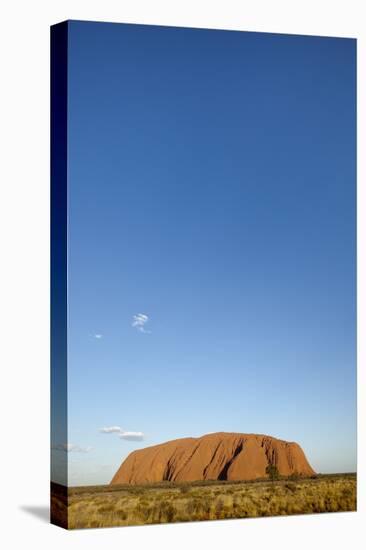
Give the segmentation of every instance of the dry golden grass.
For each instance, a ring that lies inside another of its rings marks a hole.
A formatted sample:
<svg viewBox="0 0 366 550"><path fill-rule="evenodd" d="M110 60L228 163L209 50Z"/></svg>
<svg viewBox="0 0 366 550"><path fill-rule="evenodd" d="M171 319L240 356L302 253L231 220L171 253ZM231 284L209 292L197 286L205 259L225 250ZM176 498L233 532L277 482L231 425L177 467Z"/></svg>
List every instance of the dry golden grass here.
<svg viewBox="0 0 366 550"><path fill-rule="evenodd" d="M186 484L180 486L165 484L135 487L123 486L86 487L69 489L68 504L68 525L70 529L147 524L269 516L347 511L356 511L356 475L347 474L334 476L321 476L310 479L246 482L233 483L229 482Z"/></svg>

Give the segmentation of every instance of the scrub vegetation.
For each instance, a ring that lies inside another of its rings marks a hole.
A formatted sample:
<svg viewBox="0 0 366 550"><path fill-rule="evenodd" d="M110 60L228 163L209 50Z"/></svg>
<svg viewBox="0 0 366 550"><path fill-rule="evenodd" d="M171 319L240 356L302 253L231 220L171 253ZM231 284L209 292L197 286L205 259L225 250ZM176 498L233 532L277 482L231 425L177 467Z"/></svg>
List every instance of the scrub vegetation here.
<svg viewBox="0 0 366 550"><path fill-rule="evenodd" d="M338 474L336 475L321 475L310 478L291 477L279 479L275 476L270 479L247 482L201 482L178 484L167 483L133 486L129 485L76 487L68 489L68 528L72 529L179 522L261 517L270 516L347 511L356 511L356 474ZM57 495L53 494L56 504L58 499Z"/></svg>

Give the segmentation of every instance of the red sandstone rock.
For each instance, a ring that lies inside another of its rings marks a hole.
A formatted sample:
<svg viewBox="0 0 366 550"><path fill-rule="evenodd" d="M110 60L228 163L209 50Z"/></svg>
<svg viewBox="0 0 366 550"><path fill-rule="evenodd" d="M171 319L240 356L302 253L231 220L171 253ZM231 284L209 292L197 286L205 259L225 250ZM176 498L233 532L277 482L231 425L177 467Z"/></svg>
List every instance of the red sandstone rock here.
<svg viewBox="0 0 366 550"><path fill-rule="evenodd" d="M112 479L111 484L134 484L151 483L164 481L185 482L204 480L248 480L266 477L266 467L270 464L276 466L280 475L287 476L296 473L302 476L315 475L314 471L309 464L300 446L294 442L288 442L268 436L262 435L218 432L197 438L184 438L171 441L132 452L122 464Z"/></svg>

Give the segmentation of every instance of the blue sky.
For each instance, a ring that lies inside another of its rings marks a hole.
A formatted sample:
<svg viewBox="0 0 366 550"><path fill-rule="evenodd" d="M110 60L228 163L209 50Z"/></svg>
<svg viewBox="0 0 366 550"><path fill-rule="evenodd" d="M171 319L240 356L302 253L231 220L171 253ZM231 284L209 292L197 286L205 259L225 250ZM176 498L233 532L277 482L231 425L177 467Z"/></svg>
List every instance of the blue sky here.
<svg viewBox="0 0 366 550"><path fill-rule="evenodd" d="M356 470L356 272L355 210L356 190L355 137L355 101L356 41L345 39L94 23L69 22L69 346L68 350L69 426L69 484L108 483L123 459L134 449L185 436L197 436L214 431L262 433L300 442L312 466L319 472L352 471ZM100 428L119 426L128 434L100 433Z"/></svg>

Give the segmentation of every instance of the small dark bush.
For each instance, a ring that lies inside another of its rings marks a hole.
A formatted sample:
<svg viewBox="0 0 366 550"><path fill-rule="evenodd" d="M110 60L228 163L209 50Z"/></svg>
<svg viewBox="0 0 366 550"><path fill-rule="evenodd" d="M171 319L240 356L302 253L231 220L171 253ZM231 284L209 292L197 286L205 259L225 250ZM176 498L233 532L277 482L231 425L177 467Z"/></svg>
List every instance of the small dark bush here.
<svg viewBox="0 0 366 550"><path fill-rule="evenodd" d="M278 479L279 477L279 473L278 469L275 465L271 464L269 464L266 468L266 473L271 480L273 481Z"/></svg>

